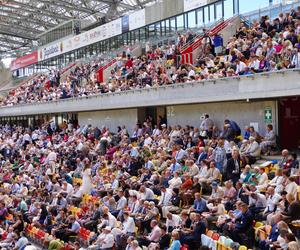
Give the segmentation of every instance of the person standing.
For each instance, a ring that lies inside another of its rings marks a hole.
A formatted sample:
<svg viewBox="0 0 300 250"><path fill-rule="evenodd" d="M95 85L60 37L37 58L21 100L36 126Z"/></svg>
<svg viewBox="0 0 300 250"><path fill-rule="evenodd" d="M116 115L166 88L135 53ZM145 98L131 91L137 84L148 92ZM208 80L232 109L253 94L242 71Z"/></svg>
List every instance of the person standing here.
<svg viewBox="0 0 300 250"><path fill-rule="evenodd" d="M92 184L91 173L91 169L89 164L86 164L83 169L82 174L82 184L81 188L82 194L90 194L92 189Z"/></svg>

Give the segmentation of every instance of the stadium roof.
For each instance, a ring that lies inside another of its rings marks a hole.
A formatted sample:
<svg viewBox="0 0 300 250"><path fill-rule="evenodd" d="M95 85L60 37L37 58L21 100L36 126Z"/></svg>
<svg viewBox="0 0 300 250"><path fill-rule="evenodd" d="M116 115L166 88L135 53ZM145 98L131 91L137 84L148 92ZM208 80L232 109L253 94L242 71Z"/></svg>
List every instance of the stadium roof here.
<svg viewBox="0 0 300 250"><path fill-rule="evenodd" d="M15 53L29 50L37 39L37 36L46 31L64 22L75 19L83 19L92 24L100 20L100 18L106 17L109 20L114 19L125 14L125 13L142 8L147 4L156 1L154 0L0 0L0 57L5 57Z"/></svg>

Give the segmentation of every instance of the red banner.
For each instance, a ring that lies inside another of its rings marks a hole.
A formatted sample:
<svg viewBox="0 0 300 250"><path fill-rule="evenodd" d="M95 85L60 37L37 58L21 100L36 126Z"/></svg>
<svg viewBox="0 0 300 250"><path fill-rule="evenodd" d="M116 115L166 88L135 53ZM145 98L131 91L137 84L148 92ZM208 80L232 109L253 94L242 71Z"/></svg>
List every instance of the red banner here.
<svg viewBox="0 0 300 250"><path fill-rule="evenodd" d="M38 62L38 53L39 52L35 51L31 53L23 56L16 59L11 62L10 68L12 71L15 70L22 68L23 68L30 65L35 64Z"/></svg>

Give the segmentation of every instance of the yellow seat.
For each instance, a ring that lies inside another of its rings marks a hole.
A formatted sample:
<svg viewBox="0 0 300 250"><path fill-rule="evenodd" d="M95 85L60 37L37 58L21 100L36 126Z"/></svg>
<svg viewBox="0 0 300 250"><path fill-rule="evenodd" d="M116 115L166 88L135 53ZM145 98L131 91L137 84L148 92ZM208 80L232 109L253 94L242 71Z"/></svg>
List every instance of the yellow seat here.
<svg viewBox="0 0 300 250"><path fill-rule="evenodd" d="M260 227L264 226L264 223L263 222L259 222L259 221L255 223L254 229L256 230Z"/></svg>
<svg viewBox="0 0 300 250"><path fill-rule="evenodd" d="M247 247L242 245L239 247L239 250L247 250Z"/></svg>
<svg viewBox="0 0 300 250"><path fill-rule="evenodd" d="M217 241L217 250L232 250L232 248L230 247L226 247L224 243L222 243L219 241Z"/></svg>
<svg viewBox="0 0 300 250"><path fill-rule="evenodd" d="M298 186L297 191L298 197L299 202L300 200L300 186Z"/></svg>

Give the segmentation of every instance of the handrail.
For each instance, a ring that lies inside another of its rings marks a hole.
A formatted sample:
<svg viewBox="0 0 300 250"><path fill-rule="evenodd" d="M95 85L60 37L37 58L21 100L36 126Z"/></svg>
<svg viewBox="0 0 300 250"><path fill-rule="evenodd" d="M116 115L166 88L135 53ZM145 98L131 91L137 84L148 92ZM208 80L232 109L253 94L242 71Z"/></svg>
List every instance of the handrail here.
<svg viewBox="0 0 300 250"><path fill-rule="evenodd" d="M204 36L202 35L206 35L203 33L201 33L199 34L193 38L190 42L186 43L183 47L182 45L181 52L182 52L195 42L197 40L202 38ZM213 28L211 27L215 27L222 23L224 20L225 19L221 18L218 20L210 26L207 28L209 28L208 32ZM205 27L204 25L203 30Z"/></svg>
<svg viewBox="0 0 300 250"><path fill-rule="evenodd" d="M263 76L268 77L273 74L278 74L278 73L282 74L290 72L295 72L295 71L300 73L300 68L297 68L293 69L287 69L269 72L255 73L257 74L251 75L245 75L229 77L225 77L216 79L203 80L199 81L192 81L185 83L179 83L167 85L164 85L156 87L136 89L122 91L118 92L104 93L100 93L92 94L88 96L84 96L72 97L64 99L55 100L55 101L40 102L28 103L18 104L11 106L0 106L0 110L8 108L11 109L19 107L31 106L31 105L35 106L42 105L47 105L55 103L64 102L71 102L84 99L90 99L100 97L119 95L121 94L124 95L134 92L147 92L152 89L170 89L176 87L184 86L188 84L200 84L204 86L205 83L209 83L213 82L216 83L216 81L230 81L235 79L238 80L246 79L250 77L258 77Z"/></svg>
<svg viewBox="0 0 300 250"><path fill-rule="evenodd" d="M295 7L299 7L298 6L300 3L300 1L298 0L299 1L294 1L291 3L283 4L282 2L277 4L273 4L270 6L260 9L252 11L245 13L243 13L243 15L247 20L251 22L251 20L259 18L264 15L268 15L271 19L272 18L276 16L272 16L272 13L279 13L284 11L289 10Z"/></svg>

